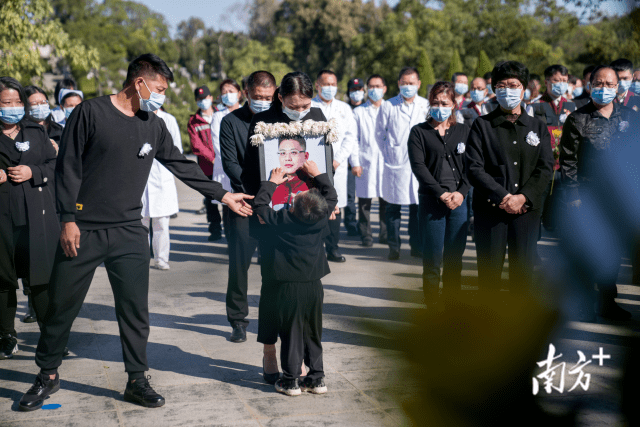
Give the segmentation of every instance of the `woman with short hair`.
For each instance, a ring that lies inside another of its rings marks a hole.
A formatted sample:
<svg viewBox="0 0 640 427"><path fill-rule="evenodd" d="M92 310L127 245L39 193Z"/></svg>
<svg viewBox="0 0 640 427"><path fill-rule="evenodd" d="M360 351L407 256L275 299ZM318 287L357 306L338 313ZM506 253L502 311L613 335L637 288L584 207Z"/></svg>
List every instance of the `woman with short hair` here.
<svg viewBox="0 0 640 427"><path fill-rule="evenodd" d="M54 121L52 115L47 96L43 89L34 85L24 87L30 109L28 117L45 128L53 146L58 153L59 145L64 127Z"/></svg>

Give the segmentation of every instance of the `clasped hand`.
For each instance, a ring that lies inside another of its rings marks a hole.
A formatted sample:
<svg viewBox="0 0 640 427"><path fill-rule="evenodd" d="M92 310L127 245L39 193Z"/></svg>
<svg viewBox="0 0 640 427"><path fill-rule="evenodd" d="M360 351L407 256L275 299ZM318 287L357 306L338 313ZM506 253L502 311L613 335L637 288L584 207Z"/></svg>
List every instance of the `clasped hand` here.
<svg viewBox="0 0 640 427"><path fill-rule="evenodd" d="M503 199L499 207L505 211L510 214L522 214L527 212L527 209L525 205L526 201L526 197L521 194L511 195L513 194L507 194Z"/></svg>
<svg viewBox="0 0 640 427"><path fill-rule="evenodd" d="M451 193L447 192L443 193L440 197L440 199L450 210L454 210L462 204L464 200L464 198L462 194L456 191Z"/></svg>
<svg viewBox="0 0 640 427"><path fill-rule="evenodd" d="M21 183L27 181L32 178L32 171L30 167L25 165L20 165L16 166L7 168L7 172L10 180L16 183Z"/></svg>
<svg viewBox="0 0 640 427"><path fill-rule="evenodd" d="M2 184L6 182L7 180L7 176L5 172L5 171L0 169L0 184Z"/></svg>

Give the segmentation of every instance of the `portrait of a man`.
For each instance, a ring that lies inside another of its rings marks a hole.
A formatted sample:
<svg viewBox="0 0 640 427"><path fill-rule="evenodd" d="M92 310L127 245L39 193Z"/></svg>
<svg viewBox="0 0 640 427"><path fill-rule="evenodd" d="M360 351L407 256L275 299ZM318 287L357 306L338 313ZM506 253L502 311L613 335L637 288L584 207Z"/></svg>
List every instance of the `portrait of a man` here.
<svg viewBox="0 0 640 427"><path fill-rule="evenodd" d="M302 137L281 137L278 142L278 149L277 153L280 167L285 171L288 180L277 187L272 198L273 209L288 208L292 206L297 193L307 190L313 186L305 173L300 170L305 161L309 159L309 154L306 149L306 140Z"/></svg>

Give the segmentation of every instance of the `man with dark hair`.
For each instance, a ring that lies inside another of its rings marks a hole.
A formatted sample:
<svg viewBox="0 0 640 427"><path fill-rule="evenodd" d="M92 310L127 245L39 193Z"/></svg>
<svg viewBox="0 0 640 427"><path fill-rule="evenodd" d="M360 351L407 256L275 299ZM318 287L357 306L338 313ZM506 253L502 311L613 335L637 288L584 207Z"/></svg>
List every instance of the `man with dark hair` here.
<svg viewBox="0 0 640 427"><path fill-rule="evenodd" d="M347 205L345 209L344 225L349 236L359 236L358 224L356 218L356 178L362 175L362 169L360 166L353 168L350 160L348 164L347 185ZM352 78L347 85L349 99L348 104L353 109L363 104L365 96L364 89L364 80L357 78Z"/></svg>
<svg viewBox="0 0 640 427"><path fill-rule="evenodd" d="M338 195L338 208L347 208L347 192L348 160L357 144L356 125L352 110L348 104L335 98L338 89L337 84L337 75L331 70L322 70L318 75L315 86L317 94L312 100L311 106L321 109L327 120L335 119L338 123L339 139L333 144L334 156L333 166L334 170L334 185ZM335 220L329 220L330 234L324 239L327 253L327 259L332 262L346 262L345 258L340 252L339 244L341 215L337 214ZM352 167L360 167L359 159L351 157Z"/></svg>
<svg viewBox="0 0 640 427"><path fill-rule="evenodd" d="M640 110L640 97L637 96L631 91L629 89L633 81L633 63L626 59L621 58L613 61L610 65L616 73L619 79L618 88L618 94L614 101L614 102L625 106L631 108L636 112Z"/></svg>
<svg viewBox="0 0 640 427"><path fill-rule="evenodd" d="M583 73L583 92L578 96L574 97L574 101L576 105L576 108L580 108L590 102L590 77L592 72L595 68L595 66L591 65L584 68Z"/></svg>
<svg viewBox="0 0 640 427"><path fill-rule="evenodd" d="M455 86L454 90L455 94L455 101L458 110L464 108L469 102L465 98L465 94L469 92L469 86L468 77L465 73L457 72L453 73L451 81Z"/></svg>
<svg viewBox="0 0 640 427"><path fill-rule="evenodd" d="M73 322L79 313L97 267L104 263L114 294L116 315L119 326L125 368L129 378L124 394L124 400L148 407L162 406L165 399L153 390L144 374L148 369L146 350L150 326L148 304L150 254L147 229L141 223L142 196L154 159L158 161L191 188L227 204L229 208L243 215L251 215L251 208L243 201L248 195L227 193L220 184L207 178L196 164L186 159L175 146L164 121L153 113L162 106L169 83L173 78L172 72L160 58L152 54L143 54L130 64L125 87L117 94L95 98L84 102L74 109L62 136L55 174L57 208L61 218L62 232L49 287L50 295L49 309L43 323L35 359L41 370L32 386L19 403L19 410L30 411L40 408L47 397L61 388L58 372Z"/></svg>
<svg viewBox="0 0 640 427"><path fill-rule="evenodd" d="M542 95L540 92L541 84L541 79L539 75L535 74L531 74L527 88L530 91L528 100L525 93L525 100L529 104L533 103L538 101Z"/></svg>
<svg viewBox="0 0 640 427"><path fill-rule="evenodd" d="M404 67L399 74L398 86L401 93L387 102L383 102L376 120L376 139L378 143L384 160L382 186L382 197L387 202L386 215L389 251L388 260L398 260L400 256L401 239L400 237L401 209L403 205L409 205L409 218L408 233L412 256L421 258L422 254L418 224L418 183L411 169L408 154L408 142L410 130L413 126L426 120L429 110L429 103L427 99L420 97L417 93L421 85L419 73L414 67Z"/></svg>
<svg viewBox="0 0 640 427"><path fill-rule="evenodd" d="M223 168L230 180L233 191L239 193L246 192L241 180L248 140L249 127L254 114L268 110L271 106L276 88L276 81L273 75L267 71L255 71L248 77L245 92L246 102L244 106L230 113L222 119L220 126L220 146ZM248 287L248 272L254 252L258 246L256 235L259 225L255 217L249 218L230 212L228 220L229 230L227 236L229 251L229 265L228 284L226 296L226 305L227 319L233 329L229 341L238 343L246 341L246 329L249 323L246 319L249 313L249 309L247 297Z"/></svg>

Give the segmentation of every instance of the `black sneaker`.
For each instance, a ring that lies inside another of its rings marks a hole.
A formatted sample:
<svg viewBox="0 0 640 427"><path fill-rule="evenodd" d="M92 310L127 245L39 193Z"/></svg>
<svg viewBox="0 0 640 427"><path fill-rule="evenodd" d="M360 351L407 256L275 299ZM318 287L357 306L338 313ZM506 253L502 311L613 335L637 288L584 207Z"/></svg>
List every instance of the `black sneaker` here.
<svg viewBox="0 0 640 427"><path fill-rule="evenodd" d="M373 239L369 238L366 238L362 240L362 246L365 247L372 247L373 245Z"/></svg>
<svg viewBox="0 0 640 427"><path fill-rule="evenodd" d="M301 395L301 390L297 383L297 379L289 380L282 379L278 379L275 384L275 389L279 392L285 394L289 396L297 396Z"/></svg>
<svg viewBox="0 0 640 427"><path fill-rule="evenodd" d="M162 407L165 403L165 399L153 390L149 383L150 376L138 379L133 382L129 381L126 386L124 394L124 400L131 403L135 403L145 407Z"/></svg>
<svg viewBox="0 0 640 427"><path fill-rule="evenodd" d="M628 320L633 316L630 312L622 308L614 301L610 301L600 306L599 313L598 313L601 317L606 318L612 320L623 321Z"/></svg>
<svg viewBox="0 0 640 427"><path fill-rule="evenodd" d="M0 337L0 360L9 359L13 358L13 354L17 353L18 349L17 338L11 335L5 335Z"/></svg>
<svg viewBox="0 0 640 427"><path fill-rule="evenodd" d="M244 342L247 340L246 333L246 326L238 324L234 325L232 325L233 330L232 331L230 338L229 338L231 342L238 343Z"/></svg>
<svg viewBox="0 0 640 427"><path fill-rule="evenodd" d="M400 252L396 250L390 250L388 257L389 260L398 260L400 257Z"/></svg>
<svg viewBox="0 0 640 427"><path fill-rule="evenodd" d="M313 380L309 377L305 377L302 381L300 385L301 391L309 392L315 394L323 394L327 392L327 388L322 377L315 380Z"/></svg>
<svg viewBox="0 0 640 427"><path fill-rule="evenodd" d="M32 411L41 408L45 399L50 395L56 392L60 389L60 383L59 374L56 374L56 378L52 380L46 375L39 373L36 377L36 379L32 387L24 394L19 403L19 409L22 411Z"/></svg>

